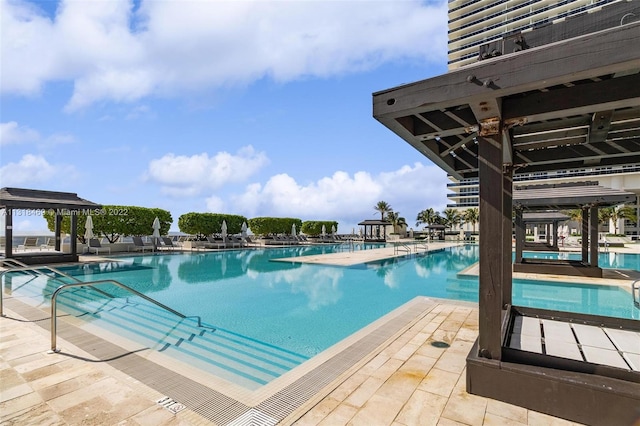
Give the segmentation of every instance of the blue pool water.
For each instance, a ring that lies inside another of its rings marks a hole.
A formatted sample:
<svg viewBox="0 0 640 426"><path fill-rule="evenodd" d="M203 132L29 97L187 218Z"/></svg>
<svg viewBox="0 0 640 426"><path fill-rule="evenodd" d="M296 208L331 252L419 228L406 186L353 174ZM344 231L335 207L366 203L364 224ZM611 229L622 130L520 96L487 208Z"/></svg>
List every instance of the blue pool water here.
<svg viewBox="0 0 640 426"><path fill-rule="evenodd" d="M118 262L88 265L82 269L66 270L73 275L81 275L83 280L110 279L118 280L187 315L199 315L204 322L270 343L309 356L314 355L417 296L424 296L478 302L478 279L460 279L455 274L478 261L478 245L467 246L447 249L417 258L393 260L351 267L337 267L298 263L273 262L272 259L330 252L333 247L308 247L142 256L118 258ZM547 283L514 280L513 302L517 305L629 318L640 318L640 311L634 307L630 293L614 286L600 286ZM614 267L638 269L638 255L602 254L601 266L607 268L612 260Z"/></svg>
<svg viewBox="0 0 640 426"><path fill-rule="evenodd" d="M261 345L257 350L270 354L277 348L276 358L265 361L286 370L289 362L298 363L320 352L417 296L422 296L478 302L478 278L459 278L457 273L478 261L479 253L477 244L440 250L423 256L389 260L347 267L336 267L311 264L271 261L275 259L332 252L336 246L312 246L216 252L182 253L118 257L112 261L63 269L67 273L85 281L104 279L117 280L187 315L199 315L203 323L218 330L214 335L233 345L242 340L242 347ZM607 286L514 280L513 303L517 305L636 319L640 318L640 310L634 307L631 293L615 286ZM599 261L602 266L640 270L640 255L602 253ZM59 298L73 310L84 302L74 294L65 292ZM60 283L51 281L35 296L42 296L42 304L48 303L47 297ZM132 299L130 294L113 287L103 286L104 290L119 297ZM12 290L14 294L27 288L14 279ZM129 309L113 310L126 321ZM546 253L527 253L527 257L558 256ZM92 315L92 321L98 321L105 312ZM261 384L268 382L268 378L255 379ZM149 320L153 328L158 320Z"/></svg>

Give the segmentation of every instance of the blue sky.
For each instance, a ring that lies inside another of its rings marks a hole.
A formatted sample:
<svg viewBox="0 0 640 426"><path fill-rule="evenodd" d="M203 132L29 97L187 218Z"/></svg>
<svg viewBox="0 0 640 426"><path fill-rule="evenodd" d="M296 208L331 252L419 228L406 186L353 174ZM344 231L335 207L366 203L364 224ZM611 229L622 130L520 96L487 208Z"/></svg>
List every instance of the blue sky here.
<svg viewBox="0 0 640 426"><path fill-rule="evenodd" d="M210 212L260 216L296 217L305 220L338 220L340 232L350 232L361 220L379 217L373 206L384 200L413 226L418 212L430 207L442 211L446 204L446 174L372 117L372 93L446 72L446 2L397 0L381 1L177 1L44 1L0 0L0 107L0 186L73 192L96 203L165 208L172 213L176 232L179 215L189 212ZM14 233L46 230L45 221L36 217L14 217Z"/></svg>

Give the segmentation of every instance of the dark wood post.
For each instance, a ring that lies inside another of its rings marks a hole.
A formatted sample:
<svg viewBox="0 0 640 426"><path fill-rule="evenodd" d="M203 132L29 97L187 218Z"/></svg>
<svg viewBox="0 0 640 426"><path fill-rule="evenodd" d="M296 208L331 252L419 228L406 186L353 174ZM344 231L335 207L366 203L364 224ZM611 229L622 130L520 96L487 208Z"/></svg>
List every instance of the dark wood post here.
<svg viewBox="0 0 640 426"><path fill-rule="evenodd" d="M77 254L77 233L78 211L70 211L70 242L71 254L75 257Z"/></svg>
<svg viewBox="0 0 640 426"><path fill-rule="evenodd" d="M478 346L479 356L491 359L501 359L501 327L504 245L502 236L503 232L503 193L500 189L503 185L503 172L502 161L503 157L501 132L497 134L478 138L479 142L478 153L479 176L480 248L479 285L479 331Z"/></svg>
<svg viewBox="0 0 640 426"><path fill-rule="evenodd" d="M5 207L5 258L12 258L13 242L12 237L13 239L12 224L12 218L13 214L12 213L13 209L10 207Z"/></svg>
<svg viewBox="0 0 640 426"><path fill-rule="evenodd" d="M599 221L598 212L598 206L594 206L590 208L590 253L590 265L593 267L598 267L598 251L599 253L598 228Z"/></svg>
<svg viewBox="0 0 640 426"><path fill-rule="evenodd" d="M513 209L513 168L509 165L505 165L503 169L502 186L502 251L503 255L502 298L502 308L512 304L512 277L513 240L513 217L512 213Z"/></svg>
<svg viewBox="0 0 640 426"><path fill-rule="evenodd" d="M55 232L55 250L57 251L61 251L61 246L62 219L62 215L58 214L58 212L56 212L55 217L54 234Z"/></svg>
<svg viewBox="0 0 640 426"><path fill-rule="evenodd" d="M514 263L522 263L523 255L523 249L524 243L526 239L525 230L525 226L523 218L523 211L520 207L515 210L516 241L515 256Z"/></svg>
<svg viewBox="0 0 640 426"><path fill-rule="evenodd" d="M582 225L581 236L582 241L581 246L582 250L581 251L581 261L586 264L588 263L589 238L589 210L588 206L583 206L581 212L582 210L582 214L581 225Z"/></svg>

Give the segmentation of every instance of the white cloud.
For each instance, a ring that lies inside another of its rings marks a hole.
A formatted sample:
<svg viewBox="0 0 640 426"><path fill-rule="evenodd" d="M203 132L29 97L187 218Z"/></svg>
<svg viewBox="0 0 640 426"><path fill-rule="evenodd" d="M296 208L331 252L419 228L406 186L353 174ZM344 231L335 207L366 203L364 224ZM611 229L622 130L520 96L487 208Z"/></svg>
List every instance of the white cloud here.
<svg viewBox="0 0 640 426"><path fill-rule="evenodd" d="M307 185L298 184L292 177L286 174L280 174L272 177L263 185L255 183L247 186L244 193L231 198L229 205L234 206L238 213L252 218L258 213L265 216L288 217L297 217L303 220L339 220L339 232L350 232L352 227L362 220L378 217L374 207L381 200L388 202L395 211L405 218L409 226L413 225L418 212L430 207L440 211L446 205L446 174L435 166L425 166L419 162L411 166L404 166L398 170L374 176L366 172L358 172L352 175L340 171Z"/></svg>
<svg viewBox="0 0 640 426"><path fill-rule="evenodd" d="M173 196L194 196L206 189L217 189L228 183L240 183L245 181L260 170L269 160L263 152L256 152L252 146L247 146L239 149L235 155L225 152L220 152L211 157L206 153L190 156L175 155L171 153L150 162L148 170L148 179L161 184L163 193Z"/></svg>
<svg viewBox="0 0 640 426"><path fill-rule="evenodd" d="M50 163L43 157L38 155L26 154L16 163L8 163L0 168L0 186L21 186L33 184L38 184L51 182L57 178L63 178L68 179L77 173L73 167L65 165L55 165Z"/></svg>
<svg viewBox="0 0 640 426"><path fill-rule="evenodd" d="M28 95L40 92L44 84L54 80L74 82L74 90L66 109L73 112L100 100L131 102L149 96L180 96L186 93L199 93L203 90L247 85L266 76L282 83L310 76L321 78L369 70L388 61L403 59L440 62L446 58L446 2L398 1L289 1L285 2L259 1L202 1L185 3L180 1L144 1L135 13L131 0L113 0L106 2L83 2L68 0L62 2L54 19L49 18L27 3L17 0L1 2L0 54L3 58L2 91Z"/></svg>
<svg viewBox="0 0 640 426"><path fill-rule="evenodd" d="M10 122L0 123L0 146L29 142L34 142L39 140L40 136L38 132L26 126L20 126L15 120Z"/></svg>

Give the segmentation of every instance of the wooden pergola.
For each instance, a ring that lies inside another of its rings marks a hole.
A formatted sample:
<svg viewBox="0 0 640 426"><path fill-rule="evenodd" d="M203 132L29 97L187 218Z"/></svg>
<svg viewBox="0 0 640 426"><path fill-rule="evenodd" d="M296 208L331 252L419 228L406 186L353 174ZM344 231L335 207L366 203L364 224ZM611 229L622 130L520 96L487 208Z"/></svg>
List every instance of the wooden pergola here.
<svg viewBox="0 0 640 426"><path fill-rule="evenodd" d="M602 278L602 271L598 261L599 245L598 232L599 216L598 212L599 208L634 202L636 198L635 194L626 191L603 187L594 182L577 182L575 183L531 185L515 188L513 195L513 208L515 212L515 258L513 268L515 272L556 274L595 277ZM545 249L558 250L557 224L561 221L565 221L570 218L556 210L581 210L581 257L580 261L566 260L537 260L523 257L523 249L528 245L527 249ZM541 247L536 247L537 243L525 244L525 224L528 222L548 225L545 244ZM550 241L550 233L554 235Z"/></svg>
<svg viewBox="0 0 640 426"><path fill-rule="evenodd" d="M5 245L4 258L18 260L28 264L72 262L78 261L77 244L77 221L79 212L95 212L103 206L81 198L74 193L14 188L5 187L0 190L0 209L4 209L5 225L4 229ZM55 252L44 252L40 251L18 254L13 252L13 217L16 212L42 212L50 210L55 213ZM70 253L61 253L61 223L64 215L69 215L71 224L70 245Z"/></svg>
<svg viewBox="0 0 640 426"><path fill-rule="evenodd" d="M386 241L386 227L393 224L385 220L369 219L371 220L365 220L357 224L360 226L364 226L364 241L375 242L381 242ZM382 229L382 232L379 231Z"/></svg>
<svg viewBox="0 0 640 426"><path fill-rule="evenodd" d="M478 177L480 202L479 337L467 360L467 390L471 393L486 396L574 421L591 424L631 424L640 417L640 372L607 367L589 362L571 362L543 354L534 355L507 347L516 320L523 317L550 318L596 326L606 325L621 330L640 331L638 321L512 306L512 244L513 176L520 174L543 174L547 171L640 163L640 21L487 60L425 80L373 93L373 116L449 174L459 179Z"/></svg>

